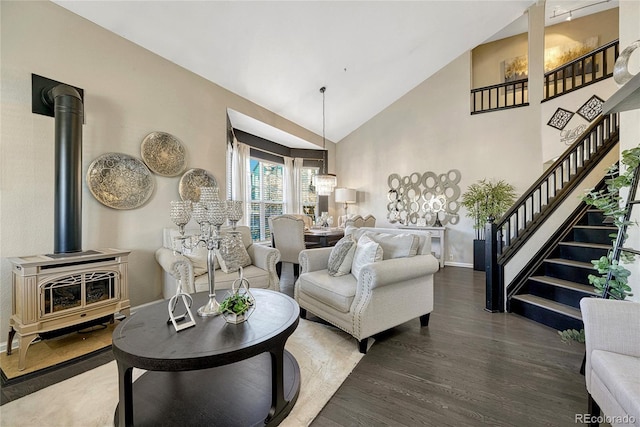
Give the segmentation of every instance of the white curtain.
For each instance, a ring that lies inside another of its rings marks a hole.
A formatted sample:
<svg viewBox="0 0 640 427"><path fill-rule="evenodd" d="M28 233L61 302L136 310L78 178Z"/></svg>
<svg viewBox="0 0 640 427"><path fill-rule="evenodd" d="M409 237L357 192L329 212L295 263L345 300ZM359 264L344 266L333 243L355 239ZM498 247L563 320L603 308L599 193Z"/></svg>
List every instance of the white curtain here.
<svg viewBox="0 0 640 427"><path fill-rule="evenodd" d="M242 219L239 224L248 226L249 222L251 209L251 191L250 148L247 144L239 143L234 137L231 166L231 196L233 200L240 200L244 202L244 214Z"/></svg>
<svg viewBox="0 0 640 427"><path fill-rule="evenodd" d="M296 205L295 207L296 209L295 213L303 213L302 198L302 178L303 158L295 158L293 162L295 193L296 197L295 201Z"/></svg>
<svg viewBox="0 0 640 427"><path fill-rule="evenodd" d="M296 185L296 177L295 173L294 162L291 157L284 157L284 166L282 183L284 198L284 213L298 213L298 195L297 197L298 188Z"/></svg>

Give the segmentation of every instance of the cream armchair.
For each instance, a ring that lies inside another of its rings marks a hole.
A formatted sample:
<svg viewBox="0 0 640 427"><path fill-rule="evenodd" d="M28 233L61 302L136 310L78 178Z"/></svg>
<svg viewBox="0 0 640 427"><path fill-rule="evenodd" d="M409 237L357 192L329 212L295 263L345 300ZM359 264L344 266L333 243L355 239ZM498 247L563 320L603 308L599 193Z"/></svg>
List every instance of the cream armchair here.
<svg viewBox="0 0 640 427"><path fill-rule="evenodd" d="M177 287L177 280L182 280L184 291L190 293L208 290L208 275L206 265L207 250L203 248L196 249L187 256L176 253L172 250L172 242L174 238L179 236L177 229L164 228L163 233L163 247L156 251L156 260L163 269L163 298L168 299L175 295ZM280 254L278 250L267 246L253 243L249 227L245 226L238 226L236 230L241 233L242 241L251 260L251 265L243 268L244 277L248 279L251 287L268 289L280 291L279 281L276 271L276 264L280 258ZM216 261L215 280L215 289L230 289L234 280L238 278L238 272L225 273L218 266ZM196 234L200 230L187 230L185 234ZM226 232L231 229L227 227L222 227L221 232Z"/></svg>
<svg viewBox="0 0 640 427"><path fill-rule="evenodd" d="M431 253L431 240L429 231L374 228L358 228L348 227L344 234L352 234L357 240L366 233L371 233L376 236L416 235L415 256L386 259L364 265L356 278L351 273L340 276L330 276L327 269L329 257L333 247L305 250L300 253L299 259L301 272L294 289L294 296L301 308L301 316L305 316L307 311L343 330L357 339L360 351L366 354L368 339L373 335L419 317L422 326L427 326L434 304L433 290L434 276L439 267L438 261Z"/></svg>
<svg viewBox="0 0 640 427"><path fill-rule="evenodd" d="M596 298L583 298L580 303L585 332L586 359L585 374L586 387L589 394L589 410L592 420L583 420L591 425L598 425L593 419L600 417L614 426L633 426L640 427L640 303Z"/></svg>

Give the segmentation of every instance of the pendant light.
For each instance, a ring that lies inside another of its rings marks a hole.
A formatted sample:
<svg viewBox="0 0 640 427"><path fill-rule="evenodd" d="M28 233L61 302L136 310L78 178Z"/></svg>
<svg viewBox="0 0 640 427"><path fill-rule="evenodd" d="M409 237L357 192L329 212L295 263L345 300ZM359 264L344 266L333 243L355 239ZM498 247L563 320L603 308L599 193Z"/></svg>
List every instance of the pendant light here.
<svg viewBox="0 0 640 427"><path fill-rule="evenodd" d="M326 87L319 88L323 98L323 130L322 128L323 147L322 173L314 177L314 183L317 195L324 196L330 195L337 184L337 180L336 175L327 173L327 151L325 147L325 95Z"/></svg>

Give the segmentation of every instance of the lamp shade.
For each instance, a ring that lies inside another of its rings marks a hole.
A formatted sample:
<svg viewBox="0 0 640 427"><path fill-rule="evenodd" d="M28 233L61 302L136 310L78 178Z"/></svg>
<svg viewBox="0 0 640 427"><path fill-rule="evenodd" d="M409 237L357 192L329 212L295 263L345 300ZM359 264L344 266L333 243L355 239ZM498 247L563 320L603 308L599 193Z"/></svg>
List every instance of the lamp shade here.
<svg viewBox="0 0 640 427"><path fill-rule="evenodd" d="M356 203L356 190L348 188L335 188L335 201L343 203Z"/></svg>

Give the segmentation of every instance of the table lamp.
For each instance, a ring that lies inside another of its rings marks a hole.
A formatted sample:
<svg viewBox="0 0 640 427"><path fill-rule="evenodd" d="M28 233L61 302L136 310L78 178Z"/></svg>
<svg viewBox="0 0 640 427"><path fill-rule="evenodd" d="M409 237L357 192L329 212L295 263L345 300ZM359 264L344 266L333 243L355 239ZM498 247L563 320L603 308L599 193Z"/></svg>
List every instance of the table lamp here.
<svg viewBox="0 0 640 427"><path fill-rule="evenodd" d="M347 215L348 203L356 203L356 195L357 193L355 189L345 188L336 188L334 193L335 197L335 201L339 203L344 203L345 216Z"/></svg>

